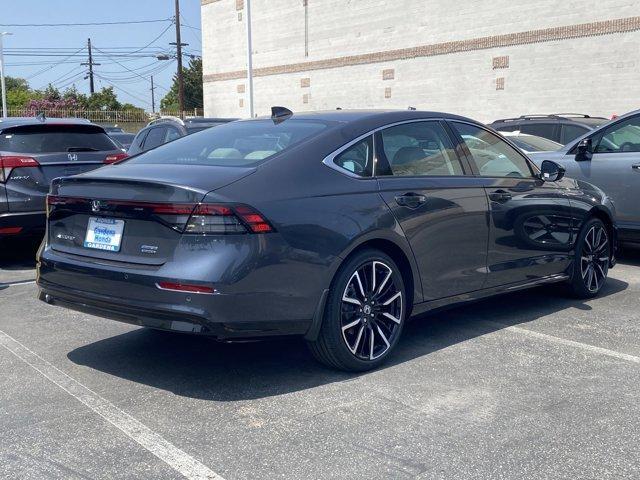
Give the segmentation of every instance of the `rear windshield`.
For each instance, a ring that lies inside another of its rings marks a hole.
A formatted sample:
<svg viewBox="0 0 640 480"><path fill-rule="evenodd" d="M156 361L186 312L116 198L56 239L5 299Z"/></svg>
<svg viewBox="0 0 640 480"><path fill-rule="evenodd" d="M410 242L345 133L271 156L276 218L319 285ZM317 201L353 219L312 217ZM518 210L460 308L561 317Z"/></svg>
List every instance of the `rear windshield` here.
<svg viewBox="0 0 640 480"><path fill-rule="evenodd" d="M276 124L271 120L253 120L241 122L233 122L190 135L171 142L132 158L126 163L151 164L174 164L247 167L258 165L270 157L289 148L298 143L319 133L330 125L319 121L289 120Z"/></svg>
<svg viewBox="0 0 640 480"><path fill-rule="evenodd" d="M63 126L41 125L33 126L23 126L10 129L0 133L0 151L19 153L51 153L91 151L110 151L119 149L102 129L90 126L79 126L67 125Z"/></svg>

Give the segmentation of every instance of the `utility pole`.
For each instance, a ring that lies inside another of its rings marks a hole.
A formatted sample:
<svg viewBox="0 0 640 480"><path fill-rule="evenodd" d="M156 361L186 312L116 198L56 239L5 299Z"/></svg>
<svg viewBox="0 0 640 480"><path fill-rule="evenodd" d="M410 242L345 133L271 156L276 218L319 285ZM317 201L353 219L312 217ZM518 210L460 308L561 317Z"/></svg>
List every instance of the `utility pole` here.
<svg viewBox="0 0 640 480"><path fill-rule="evenodd" d="M155 91L154 83L153 74L151 77L151 97L152 109L152 113L155 113L155 98L154 89Z"/></svg>
<svg viewBox="0 0 640 480"><path fill-rule="evenodd" d="M6 96L6 90L4 68L3 43L3 36L12 34L8 32L0 32L0 85L2 101L2 118L8 117L7 105Z"/></svg>
<svg viewBox="0 0 640 480"><path fill-rule="evenodd" d="M252 51L252 42L251 19L251 0L245 0L246 10L246 23L247 45L247 78L248 88L247 90L250 118L254 118L254 103L253 80Z"/></svg>
<svg viewBox="0 0 640 480"><path fill-rule="evenodd" d="M84 66L89 66L89 72L88 77L90 81L90 93L93 94L95 93L94 84L94 79L93 66L98 66L101 64L92 62L92 53L91 40L89 37L87 42L88 54L88 63L80 63Z"/></svg>
<svg viewBox="0 0 640 480"><path fill-rule="evenodd" d="M180 11L179 0L175 0L175 15L176 35L177 63L178 94L180 117L182 117L185 108L184 103L184 84L182 66L182 46L188 45L182 43L181 40Z"/></svg>

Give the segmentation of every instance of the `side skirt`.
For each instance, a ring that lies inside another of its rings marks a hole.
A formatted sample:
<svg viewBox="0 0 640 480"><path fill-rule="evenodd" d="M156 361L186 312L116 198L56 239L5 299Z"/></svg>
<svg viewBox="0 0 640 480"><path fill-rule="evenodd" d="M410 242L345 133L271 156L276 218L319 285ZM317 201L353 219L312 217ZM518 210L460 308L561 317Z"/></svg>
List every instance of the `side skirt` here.
<svg viewBox="0 0 640 480"><path fill-rule="evenodd" d="M570 279L570 275L563 273L561 274L556 274L541 278L531 281L494 287L475 291L467 293L426 302L415 304L413 308L412 317L416 316L429 311L450 306L476 301L484 298L530 288L547 284L563 282Z"/></svg>

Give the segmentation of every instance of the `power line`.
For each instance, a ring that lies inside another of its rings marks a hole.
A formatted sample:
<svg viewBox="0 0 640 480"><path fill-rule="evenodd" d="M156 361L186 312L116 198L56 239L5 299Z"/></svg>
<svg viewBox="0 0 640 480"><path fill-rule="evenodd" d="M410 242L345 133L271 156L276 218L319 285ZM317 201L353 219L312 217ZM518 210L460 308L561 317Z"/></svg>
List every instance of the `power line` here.
<svg viewBox="0 0 640 480"><path fill-rule="evenodd" d="M107 55L106 54L107 57L112 59L116 63L122 67L126 70L132 73L136 76L145 80L148 81L148 79L142 75L129 68L113 58L113 56ZM163 86L156 83L156 85L166 90L166 92L170 90ZM96 51L103 53L105 53L100 49L94 47Z"/></svg>
<svg viewBox="0 0 640 480"><path fill-rule="evenodd" d="M173 23L173 20L161 33L150 42L148 44L136 51L130 52L131 53L137 53L145 49L153 44L158 40L172 27Z"/></svg>
<svg viewBox="0 0 640 480"><path fill-rule="evenodd" d="M141 98L134 94L116 85L107 79L96 73L96 76L110 85L114 88L119 90L133 98L147 105L151 105L149 101Z"/></svg>
<svg viewBox="0 0 640 480"><path fill-rule="evenodd" d="M129 21L99 22L75 23L55 23L33 24L0 24L1 27L59 27L66 26L64 27L73 26L105 26L114 25L137 24L158 23L172 21L172 18L166 18L164 19L143 20Z"/></svg>
<svg viewBox="0 0 640 480"><path fill-rule="evenodd" d="M197 27L194 27L185 23L181 23L181 26L186 28L194 30L201 31L201 29Z"/></svg>
<svg viewBox="0 0 640 480"><path fill-rule="evenodd" d="M61 64L75 56L80 53L83 49L84 48L81 48L76 51L61 61L50 66L46 66L40 70L33 74L25 78L25 80L29 80L34 78L51 69Z"/></svg>

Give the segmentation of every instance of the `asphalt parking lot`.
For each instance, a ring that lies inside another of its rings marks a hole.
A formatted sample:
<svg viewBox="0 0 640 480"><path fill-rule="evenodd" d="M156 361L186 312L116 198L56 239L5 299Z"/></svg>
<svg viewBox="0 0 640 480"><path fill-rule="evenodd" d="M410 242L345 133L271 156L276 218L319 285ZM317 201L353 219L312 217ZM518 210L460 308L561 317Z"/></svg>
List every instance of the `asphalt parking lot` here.
<svg viewBox="0 0 640 480"><path fill-rule="evenodd" d="M510 479L515 478L640 478L640 325L638 307L640 288L640 254L627 254L613 271L601 298L585 302L566 299L553 287L505 296L422 318L409 324L393 361L378 371L357 375L332 372L314 362L299 339L227 345L195 337L150 331L52 307L37 301L33 265L33 244L3 250L0 269L0 478L130 478L223 478L227 479L270 478L410 478L421 479L454 478Z"/></svg>

